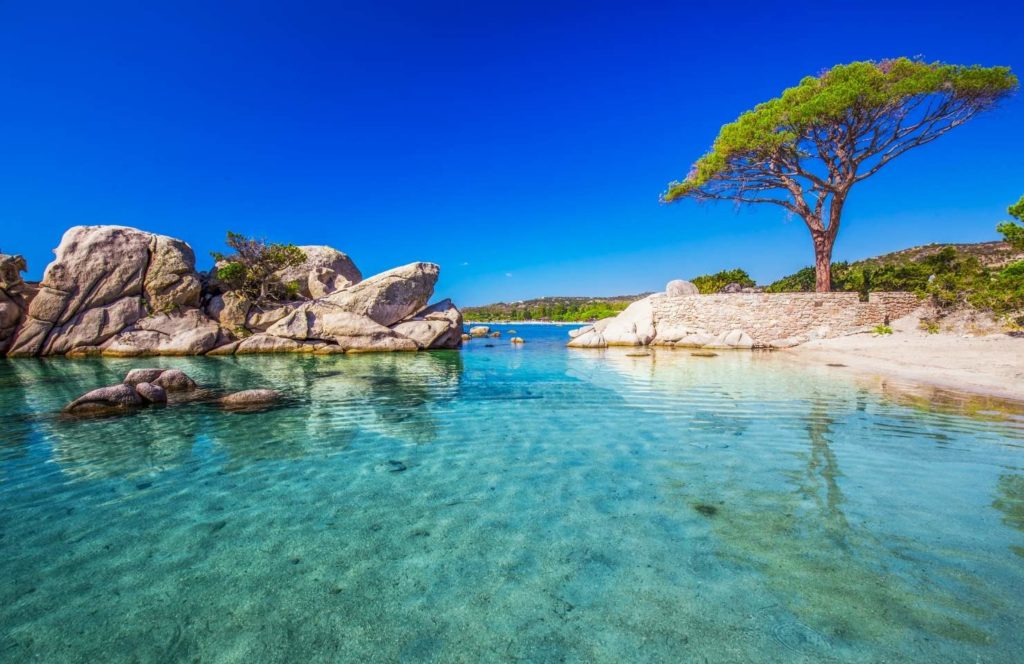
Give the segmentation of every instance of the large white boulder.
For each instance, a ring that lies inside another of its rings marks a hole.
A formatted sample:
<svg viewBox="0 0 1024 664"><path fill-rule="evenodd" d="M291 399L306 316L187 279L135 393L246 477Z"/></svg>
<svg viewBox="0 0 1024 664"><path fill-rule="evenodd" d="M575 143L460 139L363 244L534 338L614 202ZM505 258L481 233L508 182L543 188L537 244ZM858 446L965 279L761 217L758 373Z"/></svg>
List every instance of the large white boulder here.
<svg viewBox="0 0 1024 664"><path fill-rule="evenodd" d="M698 288L691 282L680 279L676 279L667 283L665 292L670 297L694 296L700 294Z"/></svg>
<svg viewBox="0 0 1024 664"><path fill-rule="evenodd" d="M463 325L463 315L448 298L422 310L412 317L392 326L393 331L414 341L420 349L457 348L461 345L461 333Z"/></svg>
<svg viewBox="0 0 1024 664"><path fill-rule="evenodd" d="M76 226L67 231L55 251L56 259L46 268L39 292L29 305L26 319L17 332L8 353L17 356L65 353L79 347L97 346L150 313L198 306L200 294L200 280L194 269L194 254L186 242L122 226Z"/></svg>
<svg viewBox="0 0 1024 664"><path fill-rule="evenodd" d="M143 319L114 336L103 348L102 354L108 356L127 357L149 355L196 355L203 354L215 347L220 339L221 329L219 325L196 308L167 314L158 314Z"/></svg>
<svg viewBox="0 0 1024 664"><path fill-rule="evenodd" d="M606 325L601 332L608 346L641 346L649 344L655 337L656 333L651 300L649 296L631 304Z"/></svg>
<svg viewBox="0 0 1024 664"><path fill-rule="evenodd" d="M307 257L301 265L285 268L274 275L283 285L296 284L298 288L298 294L308 298L319 298L362 281L361 273L349 256L329 246L315 245L306 245L298 247Z"/></svg>
<svg viewBox="0 0 1024 664"><path fill-rule="evenodd" d="M392 269L369 278L349 287L326 296L321 301L347 312L367 317L384 326L393 325L414 315L426 306L431 296L439 274L439 267L433 263L418 262Z"/></svg>

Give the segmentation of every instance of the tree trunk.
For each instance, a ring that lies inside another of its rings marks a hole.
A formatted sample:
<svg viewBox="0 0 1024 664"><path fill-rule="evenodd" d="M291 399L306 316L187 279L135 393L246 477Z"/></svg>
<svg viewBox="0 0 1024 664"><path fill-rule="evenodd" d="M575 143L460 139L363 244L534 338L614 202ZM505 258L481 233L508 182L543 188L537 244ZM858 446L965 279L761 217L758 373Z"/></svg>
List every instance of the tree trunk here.
<svg viewBox="0 0 1024 664"><path fill-rule="evenodd" d="M827 232L814 233L813 237L815 253L815 271L816 281L815 288L816 292L830 292L832 289L831 278L831 258L835 238L834 234Z"/></svg>

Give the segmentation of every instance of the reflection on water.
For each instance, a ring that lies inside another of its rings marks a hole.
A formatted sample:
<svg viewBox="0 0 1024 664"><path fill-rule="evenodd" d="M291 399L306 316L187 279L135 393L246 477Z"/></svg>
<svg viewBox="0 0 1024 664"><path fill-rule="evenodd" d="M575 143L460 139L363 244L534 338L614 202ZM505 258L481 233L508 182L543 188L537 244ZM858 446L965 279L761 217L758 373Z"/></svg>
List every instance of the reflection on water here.
<svg viewBox="0 0 1024 664"><path fill-rule="evenodd" d="M724 353L713 359L660 350L641 358L617 350L573 352L563 348L564 329L528 328L525 347L471 342L464 351L413 354L0 362L0 546L0 661L686 661L1015 661L1024 647L1018 624L1024 584L1024 426L996 404L940 403L877 391L819 369L793 367L766 354ZM115 382L132 366L155 365L181 367L203 385L225 390L273 386L289 395L285 406L255 413L227 413L210 404L180 404L119 418L77 420L58 416L61 407L86 389Z"/></svg>

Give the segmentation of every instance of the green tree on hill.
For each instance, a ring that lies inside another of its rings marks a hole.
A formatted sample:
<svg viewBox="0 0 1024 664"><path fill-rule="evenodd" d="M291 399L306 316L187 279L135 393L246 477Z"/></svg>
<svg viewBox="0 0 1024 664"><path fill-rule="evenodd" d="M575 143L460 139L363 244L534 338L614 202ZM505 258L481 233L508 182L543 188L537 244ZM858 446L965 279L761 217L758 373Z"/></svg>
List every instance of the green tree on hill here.
<svg viewBox="0 0 1024 664"><path fill-rule="evenodd" d="M699 159L684 180L670 183L661 200L670 203L685 198L708 201L775 204L802 218L811 233L815 254L815 286L818 291L831 291L831 257L843 210L851 188L909 150L926 144L996 105L1015 91L1019 83L1008 67L961 66L899 58L890 60L855 62L834 67L816 76L809 76L777 98L758 105L722 128L710 151Z"/></svg>
<svg viewBox="0 0 1024 664"><path fill-rule="evenodd" d="M1014 249L1024 251L1024 226L1008 221L998 225L997 230L1004 235L1005 239ZM1008 208L1008 213L1019 222L1024 222L1024 195L1016 203Z"/></svg>

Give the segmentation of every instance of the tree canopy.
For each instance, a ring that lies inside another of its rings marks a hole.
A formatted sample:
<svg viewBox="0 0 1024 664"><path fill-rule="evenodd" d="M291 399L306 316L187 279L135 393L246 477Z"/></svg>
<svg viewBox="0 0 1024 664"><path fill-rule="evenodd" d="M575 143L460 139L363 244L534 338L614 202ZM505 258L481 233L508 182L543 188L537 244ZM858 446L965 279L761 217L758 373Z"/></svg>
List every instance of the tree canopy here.
<svg viewBox="0 0 1024 664"><path fill-rule="evenodd" d="M856 62L836 66L816 76L807 76L796 86L785 90L780 97L763 103L722 127L710 151L696 161L685 179L670 183L661 200L670 203L687 197L702 201L726 200L741 203L765 203L778 205L805 220L815 245L818 290L830 289L828 266L843 207L851 187L876 173L893 159L914 148L925 145L998 103L1016 90L1019 82L1008 67L966 66L899 58L889 60Z"/></svg>

